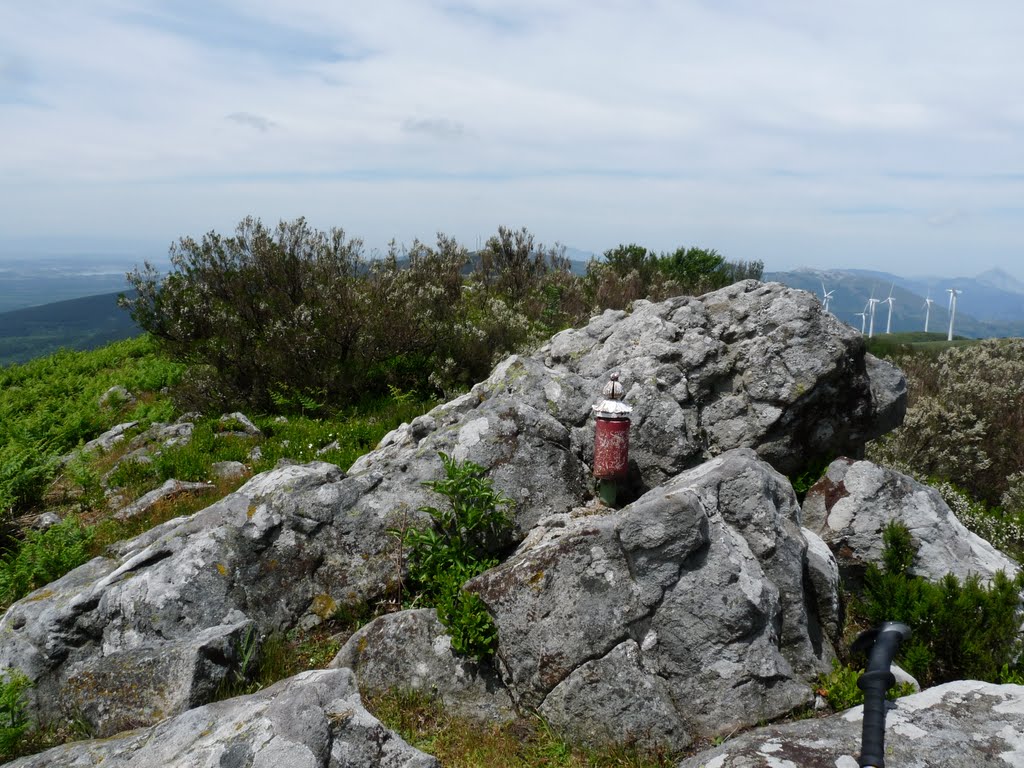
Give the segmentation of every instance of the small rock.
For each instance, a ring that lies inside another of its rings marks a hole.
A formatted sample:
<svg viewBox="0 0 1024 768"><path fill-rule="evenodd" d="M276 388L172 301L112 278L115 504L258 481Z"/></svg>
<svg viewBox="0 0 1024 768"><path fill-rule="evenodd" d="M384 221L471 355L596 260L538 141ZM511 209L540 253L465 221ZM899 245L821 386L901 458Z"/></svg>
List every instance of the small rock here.
<svg viewBox="0 0 1024 768"><path fill-rule="evenodd" d="M249 472L245 465L237 461L222 461L211 464L211 472L216 479L225 480L235 480L243 477Z"/></svg>
<svg viewBox="0 0 1024 768"><path fill-rule="evenodd" d="M120 385L115 385L106 391L99 399L99 406L106 408L118 408L124 406L131 406L136 402L136 398L124 387Z"/></svg>
<svg viewBox="0 0 1024 768"><path fill-rule="evenodd" d="M339 441L335 440L330 443L320 448L316 451L316 455L320 456L330 451L340 449Z"/></svg>
<svg viewBox="0 0 1024 768"><path fill-rule="evenodd" d="M52 511L40 513L31 524L31 528L35 530L42 531L47 529L61 522L62 518L56 513Z"/></svg>
<svg viewBox="0 0 1024 768"><path fill-rule="evenodd" d="M240 434L253 437L262 436L262 433L250 419L240 412L235 412L223 415L219 418L218 423L223 431L218 434Z"/></svg>
<svg viewBox="0 0 1024 768"><path fill-rule="evenodd" d="M160 487L147 493L134 502L123 508L114 515L115 519L126 520L143 515L150 511L156 504L189 493L205 493L213 489L212 484L199 482L186 482L173 479L169 479Z"/></svg>
<svg viewBox="0 0 1024 768"><path fill-rule="evenodd" d="M418 690L438 697L448 711L470 718L492 722L508 721L516 717L510 696L493 668L457 654L451 649L451 638L438 619L434 609L411 609L378 617L352 635L329 666L333 668L348 667L354 671L362 691L386 691L394 688Z"/></svg>
<svg viewBox="0 0 1024 768"><path fill-rule="evenodd" d="M86 443L83 447L83 451L90 451L98 449L104 451L108 451L115 445L123 440L127 431L138 425L138 421L131 421L116 425L96 438Z"/></svg>

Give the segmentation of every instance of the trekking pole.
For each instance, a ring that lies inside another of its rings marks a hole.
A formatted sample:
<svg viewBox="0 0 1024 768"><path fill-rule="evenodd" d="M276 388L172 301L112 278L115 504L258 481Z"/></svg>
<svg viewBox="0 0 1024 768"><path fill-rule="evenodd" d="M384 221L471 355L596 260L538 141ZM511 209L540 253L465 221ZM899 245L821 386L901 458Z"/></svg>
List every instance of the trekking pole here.
<svg viewBox="0 0 1024 768"><path fill-rule="evenodd" d="M895 684L895 678L890 669L894 657L901 643L910 637L911 631L907 625L897 622L885 622L879 627L865 631L853 643L850 650L868 655L868 668L858 679L858 686L864 693L862 740L859 764L862 768L884 768L884 736L886 712L886 691Z"/></svg>

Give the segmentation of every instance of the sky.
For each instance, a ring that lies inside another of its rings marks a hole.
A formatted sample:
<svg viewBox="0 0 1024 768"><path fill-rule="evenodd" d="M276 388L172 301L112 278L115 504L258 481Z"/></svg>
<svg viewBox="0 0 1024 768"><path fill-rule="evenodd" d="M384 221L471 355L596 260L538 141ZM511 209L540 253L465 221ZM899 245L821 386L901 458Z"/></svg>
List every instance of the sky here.
<svg viewBox="0 0 1024 768"><path fill-rule="evenodd" d="M599 253L620 243L638 243L658 251L693 245L715 249L732 260L762 260L769 271L801 267L878 269L904 275L971 275L996 266L1024 280L1024 4L1016 0L853 0L831 4L813 0L516 0L375 0L81 0L0 0L0 256L36 252L114 252L160 258L174 240L215 230L227 234L249 214L272 224L302 216L319 229L338 227L363 240L368 254L445 232L472 248L504 226L528 228L539 241Z"/></svg>

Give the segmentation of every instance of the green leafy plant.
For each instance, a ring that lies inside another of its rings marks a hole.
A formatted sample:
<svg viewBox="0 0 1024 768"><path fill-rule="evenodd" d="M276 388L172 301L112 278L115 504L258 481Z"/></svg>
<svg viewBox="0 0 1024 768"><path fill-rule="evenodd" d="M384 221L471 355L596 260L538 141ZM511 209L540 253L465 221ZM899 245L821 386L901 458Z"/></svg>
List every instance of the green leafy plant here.
<svg viewBox="0 0 1024 768"><path fill-rule="evenodd" d="M1024 638L1020 630L1019 597L1024 587L1024 571L1012 579L1000 570L986 586L975 573L962 581L950 573L935 583L909 573L917 552L907 527L893 520L883 531L883 567L870 564L865 573L863 598L856 608L871 625L892 620L907 623L913 631L911 639L901 647L897 661L924 685L932 685L957 679L974 679L998 682L1023 670Z"/></svg>
<svg viewBox="0 0 1024 768"><path fill-rule="evenodd" d="M797 496L798 500L802 502L808 490L825 474L833 458L818 458L796 474L790 477L791 484Z"/></svg>
<svg viewBox="0 0 1024 768"><path fill-rule="evenodd" d="M32 684L28 677L18 669L7 669L0 672L0 759L15 756L18 747L30 724L26 711L27 705L25 694Z"/></svg>
<svg viewBox="0 0 1024 768"><path fill-rule="evenodd" d="M107 477L108 486L123 488L138 489L152 484L157 475L156 469L151 462L134 459L119 462L116 468Z"/></svg>
<svg viewBox="0 0 1024 768"><path fill-rule="evenodd" d="M834 711L841 711L864 703L864 693L856 683L865 670L842 664L835 658L832 664L832 672L819 676L815 688L815 692L824 697ZM889 689L887 696L890 700L913 694L915 690L913 684L908 682L901 682Z"/></svg>
<svg viewBox="0 0 1024 768"><path fill-rule="evenodd" d="M448 500L445 507L424 506L419 510L430 515L432 527L391 532L401 538L408 549L409 575L416 602L436 607L439 619L452 636L452 646L457 652L480 659L489 658L497 647L497 631L480 598L463 590L464 582L498 564L498 552L507 546L512 524L512 501L496 490L485 476L486 468L469 461L459 463L446 454L440 453L446 477L424 484Z"/></svg>

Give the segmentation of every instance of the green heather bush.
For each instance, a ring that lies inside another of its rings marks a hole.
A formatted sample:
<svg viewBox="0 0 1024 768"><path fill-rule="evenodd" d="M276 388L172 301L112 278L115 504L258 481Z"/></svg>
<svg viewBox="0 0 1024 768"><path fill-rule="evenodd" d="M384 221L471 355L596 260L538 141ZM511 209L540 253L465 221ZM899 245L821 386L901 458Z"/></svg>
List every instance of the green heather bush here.
<svg viewBox="0 0 1024 768"><path fill-rule="evenodd" d="M526 229L500 228L475 255L453 239L440 233L433 248L416 240L407 250L392 244L385 258L364 260L361 243L337 228L323 233L299 219L270 228L248 217L230 238L211 232L199 239L183 238L170 249L171 273L162 276L150 264L128 276L138 295L122 300L138 324L150 333L171 358L189 366L176 396L181 409L218 412L239 407L303 415L327 413L385 393L390 385L409 391L449 395L485 377L498 358L534 346L561 329L584 322L595 312L643 297L660 298L673 293L704 290L762 274L761 262L731 263L712 250L681 248L672 254L651 255L640 279L621 271L629 259L612 254L608 265L594 261L586 279L573 274L561 246L544 247Z"/></svg>
<svg viewBox="0 0 1024 768"><path fill-rule="evenodd" d="M947 349L939 354L898 354L891 359L907 374L909 390L908 410L902 427L868 446L867 457L873 461L898 468L909 467L916 476L946 480L992 508L1002 504L1011 516L1024 512L1020 502L1024 495L1014 492L1012 479L1024 465L1024 358L1024 339L988 339L975 344Z"/></svg>
<svg viewBox="0 0 1024 768"><path fill-rule="evenodd" d="M603 261L591 260L584 283L586 293L594 308L624 309L637 299L661 300L670 296L683 294L697 295L726 286L744 279L761 279L763 272L763 261L728 261L715 250L693 247L681 247L670 253L656 253L634 243L605 251Z"/></svg>
<svg viewBox="0 0 1024 768"><path fill-rule="evenodd" d="M511 500L493 488L489 480L483 477L486 469L470 461L460 463L441 453L446 478L424 484L447 499L447 505L441 508L429 506L420 509L431 517L432 527L391 531L408 547L409 581L415 594L414 603L436 607L439 618L451 635L453 650L480 659L490 658L496 649L497 631L482 601L475 595L465 592L461 587L471 578L498 564L498 554L508 545L512 525Z"/></svg>
<svg viewBox="0 0 1024 768"><path fill-rule="evenodd" d="M865 575L863 599L857 609L868 623L875 625L885 621L902 621L911 627L913 635L900 649L897 661L926 687L957 679L973 679L999 682L1023 672L1024 637L1021 633L1020 594L1024 587L1024 572L1011 579L1000 571L987 587L974 573L962 582L950 573L936 584L908 573L917 555L908 528L892 521L884 531L883 567L869 565Z"/></svg>

